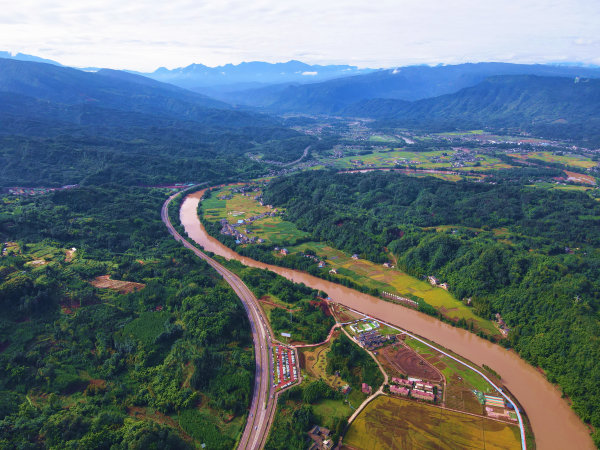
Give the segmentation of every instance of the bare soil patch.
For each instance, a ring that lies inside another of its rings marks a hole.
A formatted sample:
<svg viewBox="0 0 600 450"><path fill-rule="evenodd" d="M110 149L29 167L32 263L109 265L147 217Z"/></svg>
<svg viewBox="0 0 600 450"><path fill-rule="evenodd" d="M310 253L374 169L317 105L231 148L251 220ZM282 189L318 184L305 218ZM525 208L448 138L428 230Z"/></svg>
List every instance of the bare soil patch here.
<svg viewBox="0 0 600 450"><path fill-rule="evenodd" d="M566 171L565 170L565 174L566 174L568 178L566 179L569 181L574 181L574 182L587 184L594 185L596 184L595 178L589 175L582 174L574 172Z"/></svg>
<svg viewBox="0 0 600 450"><path fill-rule="evenodd" d="M70 262L73 260L76 250L70 249L69 249L65 251L65 262Z"/></svg>
<svg viewBox="0 0 600 450"><path fill-rule="evenodd" d="M283 309L287 311L294 312L299 311L299 309L290 309L280 304L274 302L270 300L271 298L270 296L266 295L258 299L259 303L267 304L273 307Z"/></svg>
<svg viewBox="0 0 600 450"><path fill-rule="evenodd" d="M110 275L103 275L95 278L91 283L94 287L102 289L109 289L117 291L122 294L126 294L143 289L146 284L127 281L115 280L110 279Z"/></svg>
<svg viewBox="0 0 600 450"><path fill-rule="evenodd" d="M398 373L413 377L429 380L436 383L442 382L443 378L440 372L426 360L411 349L402 345L386 346L380 350L381 357L386 363Z"/></svg>

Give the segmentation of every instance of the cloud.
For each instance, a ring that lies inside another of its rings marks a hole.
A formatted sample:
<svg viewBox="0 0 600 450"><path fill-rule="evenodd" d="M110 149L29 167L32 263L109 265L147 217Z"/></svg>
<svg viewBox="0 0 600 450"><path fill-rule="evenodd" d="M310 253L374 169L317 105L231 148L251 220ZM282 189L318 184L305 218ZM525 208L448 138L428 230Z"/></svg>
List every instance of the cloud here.
<svg viewBox="0 0 600 450"><path fill-rule="evenodd" d="M318 75L318 72L316 71L305 71L301 73L303 74L301 75L306 76L314 76Z"/></svg>
<svg viewBox="0 0 600 450"><path fill-rule="evenodd" d="M380 0L376 2L361 0L212 0L88 0L80 2L59 0L21 0L4 4L0 21L0 46L5 50L34 54L77 66L102 66L152 71L158 66L181 67L195 62L213 66L250 60L283 61L298 59L312 63L348 63L363 67L394 67L411 64L427 64L498 60L518 62L572 61L595 62L600 52L597 25L600 21L600 1L588 0L551 1L545 0L452 0L429 0L425 2L410 0Z"/></svg>

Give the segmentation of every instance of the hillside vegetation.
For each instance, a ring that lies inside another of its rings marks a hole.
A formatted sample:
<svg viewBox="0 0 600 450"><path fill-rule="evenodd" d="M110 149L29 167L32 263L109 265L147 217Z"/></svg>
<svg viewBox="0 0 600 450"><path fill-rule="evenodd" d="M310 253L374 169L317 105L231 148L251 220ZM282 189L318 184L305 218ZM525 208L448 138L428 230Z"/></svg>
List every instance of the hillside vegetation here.
<svg viewBox="0 0 600 450"><path fill-rule="evenodd" d="M136 75L115 71L92 73L46 64L0 59L0 186L59 186L69 184L100 184L112 181L127 184L150 184L215 180L245 174L260 175L259 165L246 157L244 153L258 146L267 160L273 149L280 148L279 141L292 140L294 146L300 137L299 133L281 126L278 120L262 115L237 111L225 104L195 93ZM289 154L290 161L299 157L305 147Z"/></svg>
<svg viewBox="0 0 600 450"><path fill-rule="evenodd" d="M501 76L489 78L473 87L466 88L456 93L414 102L386 99L378 99L366 100L350 106L343 111L346 115L377 118L381 120L380 126L392 126L413 127L429 129L475 129L483 127L522 129L547 137L576 139L580 141L587 141L591 145L597 145L600 141L600 80L531 76L521 75L519 76Z"/></svg>
<svg viewBox="0 0 600 450"><path fill-rule="evenodd" d="M398 267L421 278L432 274L449 283L450 291L459 299L472 298L475 313L492 320L499 312L512 330L503 344L512 346L533 365L543 368L551 382L556 382L573 401L573 407L583 420L596 426L600 426L600 399L594 390L600 381L600 352L596 342L600 327L598 312L600 307L600 229L595 225L600 218L600 204L585 193L537 189L514 185L494 185L464 182L453 183L431 178L414 178L386 173L354 174L336 174L317 171L275 180L269 184L264 194L265 200L286 210L285 217L316 238L348 252L379 262L388 260L387 247L398 259Z"/></svg>
<svg viewBox="0 0 600 450"><path fill-rule="evenodd" d="M214 275L213 270L166 234L158 213L165 196L163 192L137 189L85 188L5 203L0 221L0 240L17 239L16 247L0 259L0 303L3 313L0 325L0 448L159 448L184 449L205 443L211 448L232 448L242 427L251 396L254 367L249 324L239 299L224 281ZM144 288L129 294L93 287L89 280L108 273L112 279L139 282ZM77 248L69 259L64 252L72 247ZM124 211L136 210L134 218Z"/></svg>

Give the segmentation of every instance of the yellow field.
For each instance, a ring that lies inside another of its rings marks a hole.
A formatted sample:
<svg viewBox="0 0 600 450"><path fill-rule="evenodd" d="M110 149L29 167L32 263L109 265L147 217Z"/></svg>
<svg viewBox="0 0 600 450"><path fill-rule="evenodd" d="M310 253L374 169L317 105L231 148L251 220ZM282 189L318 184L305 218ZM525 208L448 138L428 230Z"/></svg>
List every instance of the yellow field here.
<svg viewBox="0 0 600 450"><path fill-rule="evenodd" d="M508 154L510 156L522 159L531 159L529 158L537 159L549 162L556 162L575 167L588 168L596 166L597 162L593 161L587 157L579 155L558 155L547 152L530 152L532 153L520 154Z"/></svg>
<svg viewBox="0 0 600 450"><path fill-rule="evenodd" d="M465 449L484 448L488 450L495 449L520 449L520 437L518 427L484 418L463 414L408 400L383 396L379 396L367 406L351 425L343 440L344 444L357 449L371 450L388 449Z"/></svg>
<svg viewBox="0 0 600 450"><path fill-rule="evenodd" d="M401 150L393 150L391 151L382 151L364 155L352 155L341 158L331 159L327 158L327 162L338 168L354 168L385 167L392 167L396 165L414 165L421 169L475 170L480 171L504 168L510 168L511 166L501 162L500 160L484 154L473 154L474 157L478 157L482 159L476 167L474 161L466 162L463 168L452 168L452 157L458 152L453 150L445 150L425 152L413 152Z"/></svg>
<svg viewBox="0 0 600 450"><path fill-rule="evenodd" d="M336 268L340 274L336 277L345 277L359 284L400 295L413 295L419 297L438 310L445 316L453 320L463 319L474 322L475 326L493 336L499 333L493 323L475 315L471 309L456 299L448 292L398 270L386 268L379 264L364 260L354 260L348 255L323 243L310 242L296 246L287 246L291 253L308 249L314 250L318 256L327 258L327 269ZM270 211L266 206L262 206L253 198L261 192L253 192L246 196L237 193L229 200L218 200L219 196L231 194L231 187L226 187L213 193L211 197L203 202L203 213L206 219L214 221L226 218L231 222ZM251 230L253 235L275 244L286 241L292 242L308 234L297 229L295 225L276 216L263 218L246 227Z"/></svg>
<svg viewBox="0 0 600 450"><path fill-rule="evenodd" d="M343 252L321 243L310 242L289 249L293 251L312 249L321 257L327 256L327 267L338 270L338 277L345 277L359 284L375 288L400 295L412 294L423 299L429 304L439 310L447 317L457 320L463 318L468 321L474 321L479 328L493 335L498 334L498 331L492 323L475 315L471 309L456 299L447 291L411 276L399 270L387 268L375 263L362 259L354 260Z"/></svg>

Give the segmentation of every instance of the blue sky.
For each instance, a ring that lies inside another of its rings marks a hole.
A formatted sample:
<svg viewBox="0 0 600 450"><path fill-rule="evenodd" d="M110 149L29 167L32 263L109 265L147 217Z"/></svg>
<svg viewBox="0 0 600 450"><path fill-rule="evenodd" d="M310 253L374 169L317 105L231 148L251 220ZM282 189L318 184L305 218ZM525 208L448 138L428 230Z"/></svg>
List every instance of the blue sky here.
<svg viewBox="0 0 600 450"><path fill-rule="evenodd" d="M296 59L311 63L347 63L365 67L389 67L413 64L457 63L483 61L534 62L578 62L600 65L600 0L541 1L537 0L292 0L143 0L62 0L18 0L4 3L0 15L0 50L26 53L57 60L61 63L80 67L97 66L149 71L161 66L172 68L200 62L209 66L255 60L275 62Z"/></svg>

